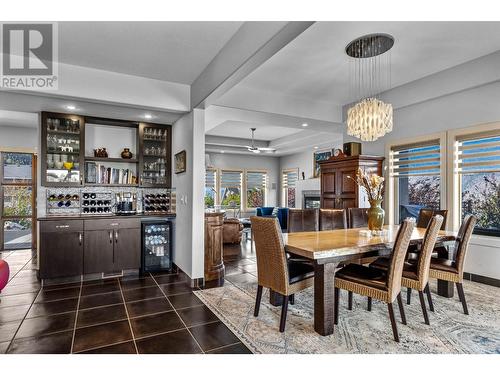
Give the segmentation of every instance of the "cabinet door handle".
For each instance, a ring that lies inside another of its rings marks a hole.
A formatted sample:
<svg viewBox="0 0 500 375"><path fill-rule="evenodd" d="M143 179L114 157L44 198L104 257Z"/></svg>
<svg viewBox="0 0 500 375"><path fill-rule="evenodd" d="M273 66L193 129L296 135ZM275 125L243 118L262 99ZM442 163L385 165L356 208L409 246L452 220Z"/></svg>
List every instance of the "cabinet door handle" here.
<svg viewBox="0 0 500 375"><path fill-rule="evenodd" d="M110 226L117 226L120 224L118 223L111 223Z"/></svg>
<svg viewBox="0 0 500 375"><path fill-rule="evenodd" d="M71 226L67 225L56 225L55 228L58 229L63 229L68 228Z"/></svg>
<svg viewBox="0 0 500 375"><path fill-rule="evenodd" d="M117 244L118 240L118 230L116 230L115 233L115 241Z"/></svg>
<svg viewBox="0 0 500 375"><path fill-rule="evenodd" d="M80 231L79 236L79 244L82 245L83 237L83 235Z"/></svg>
<svg viewBox="0 0 500 375"><path fill-rule="evenodd" d="M109 233L109 237L110 243L112 243L113 235L111 230Z"/></svg>

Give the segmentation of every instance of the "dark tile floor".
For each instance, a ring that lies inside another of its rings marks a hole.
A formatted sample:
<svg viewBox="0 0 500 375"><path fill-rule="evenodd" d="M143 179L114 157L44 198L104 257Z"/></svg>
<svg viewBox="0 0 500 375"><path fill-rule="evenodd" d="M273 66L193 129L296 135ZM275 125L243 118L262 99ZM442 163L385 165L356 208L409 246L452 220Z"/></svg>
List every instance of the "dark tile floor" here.
<svg viewBox="0 0 500 375"><path fill-rule="evenodd" d="M9 283L0 295L0 353L98 353L117 354L174 353L241 354L250 352L239 340L193 293L194 289L189 286L188 277L183 273L150 275L140 278L128 278L53 285L42 287L36 277L36 260L28 249L0 253L0 258L6 258L11 270ZM225 248L228 275L240 275L255 276L255 254L251 252L249 241L243 241L242 245L230 245Z"/></svg>

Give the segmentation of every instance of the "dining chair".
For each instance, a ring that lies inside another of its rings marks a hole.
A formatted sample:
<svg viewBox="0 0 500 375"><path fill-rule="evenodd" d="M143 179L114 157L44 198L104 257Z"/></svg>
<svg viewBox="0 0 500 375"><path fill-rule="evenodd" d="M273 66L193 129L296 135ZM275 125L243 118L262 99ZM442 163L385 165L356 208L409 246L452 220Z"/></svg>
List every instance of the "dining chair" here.
<svg viewBox="0 0 500 375"><path fill-rule="evenodd" d="M401 297L401 281L405 257L415 224L415 219L406 219L400 226L395 240L390 260L390 264L387 272L371 267L367 267L357 264L350 264L338 271L335 276L334 301L334 320L336 325L338 323L339 309L339 302L340 288L364 296L369 297L369 302L368 309L371 310L371 300L374 298L387 303L394 338L395 342L399 342L399 336L393 310L393 302L397 299L399 307L402 323L406 325L406 318Z"/></svg>
<svg viewBox="0 0 500 375"><path fill-rule="evenodd" d="M440 229L445 230L446 229L448 210L439 210L424 208L422 208L419 212L419 213L416 226L420 228L427 228L430 221L433 216L438 215L442 216L443 220L442 225Z"/></svg>
<svg viewBox="0 0 500 375"><path fill-rule="evenodd" d="M345 209L319 209L319 229L320 231L340 229L347 229L347 217Z"/></svg>
<svg viewBox="0 0 500 375"><path fill-rule="evenodd" d="M318 226L319 218L318 209L289 209L288 218L288 224L287 228L289 233L296 232L314 231L318 231Z"/></svg>
<svg viewBox="0 0 500 375"><path fill-rule="evenodd" d="M258 282L257 293L254 312L254 316L258 316L263 289L265 287L283 296L283 299L279 331L284 333L289 300L293 302L295 293L307 288L313 285L314 277L314 267L310 264L303 262L299 262L289 261L286 256L281 230L277 218L267 218L253 216L251 220L256 252Z"/></svg>
<svg viewBox="0 0 500 375"><path fill-rule="evenodd" d="M348 208L348 218L349 228L354 228L367 227L368 225L368 221L367 208Z"/></svg>
<svg viewBox="0 0 500 375"><path fill-rule="evenodd" d="M455 241L454 250L455 255L453 260L438 258L431 258L429 273L429 278L447 281L455 283L461 303L462 303L464 314L468 315L468 309L463 288L463 281L464 265L467 252L472 234L477 221L476 217L472 215L467 215L464 219L461 225Z"/></svg>
<svg viewBox="0 0 500 375"><path fill-rule="evenodd" d="M429 277L429 271L432 254L438 235L441 226L444 219L442 216L438 215L431 217L427 227L417 261L412 263L404 262L401 285L406 288L411 296L411 290L414 289L418 291L425 324L430 324L423 293L426 292L430 310L434 311L431 294L428 283ZM384 257L380 257L374 262L370 264L370 267L382 270L387 272L390 266L390 260ZM371 305L369 300L368 305Z"/></svg>

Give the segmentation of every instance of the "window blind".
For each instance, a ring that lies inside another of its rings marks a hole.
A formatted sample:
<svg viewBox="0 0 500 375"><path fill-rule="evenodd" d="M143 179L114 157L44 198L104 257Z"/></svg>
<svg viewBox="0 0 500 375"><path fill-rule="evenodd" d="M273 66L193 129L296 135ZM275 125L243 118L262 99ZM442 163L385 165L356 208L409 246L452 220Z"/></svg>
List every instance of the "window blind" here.
<svg viewBox="0 0 500 375"><path fill-rule="evenodd" d="M216 189L216 170L211 169L207 169L205 175L205 187L207 188Z"/></svg>
<svg viewBox="0 0 500 375"><path fill-rule="evenodd" d="M500 172L500 131L471 135L457 138L456 149L456 157L455 172L462 174L487 173L490 172Z"/></svg>
<svg viewBox="0 0 500 375"><path fill-rule="evenodd" d="M296 186L296 182L298 178L298 172L296 171L283 171L282 174L283 184L283 188L292 188Z"/></svg>
<svg viewBox="0 0 500 375"><path fill-rule="evenodd" d="M266 188L266 173L264 172L257 172L247 171L246 174L246 182L247 190L257 189L261 189L265 190Z"/></svg>
<svg viewBox="0 0 500 375"><path fill-rule="evenodd" d="M242 172L238 171L223 171L225 170L221 171L220 184L221 182L221 188L241 188L242 178Z"/></svg>
<svg viewBox="0 0 500 375"><path fill-rule="evenodd" d="M389 164L390 172L390 176L396 178L400 178L412 176L420 176L439 175L441 163L440 157L441 153L440 143L439 139L421 143L410 144L398 146L394 146L391 148Z"/></svg>

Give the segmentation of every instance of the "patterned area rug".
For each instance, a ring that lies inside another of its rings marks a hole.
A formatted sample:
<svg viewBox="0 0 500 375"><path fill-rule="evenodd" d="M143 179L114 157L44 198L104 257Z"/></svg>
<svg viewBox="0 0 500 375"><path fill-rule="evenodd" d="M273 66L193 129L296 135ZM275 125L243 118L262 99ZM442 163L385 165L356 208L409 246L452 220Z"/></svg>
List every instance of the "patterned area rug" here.
<svg viewBox="0 0 500 375"><path fill-rule="evenodd" d="M194 292L238 337L253 353L272 353L276 354L297 353L412 353L420 354L435 353L500 353L500 289L477 283L464 281L464 287L470 314L465 316L455 290L455 297L451 299L441 297L436 294L436 283L431 283L435 312L429 312L431 326L424 325L417 292L413 292L411 305L407 305L405 299L405 308L408 325L404 326L401 322L397 305L394 306L401 342L397 343L393 340L391 328L386 304L374 300L371 313L366 310L366 299L354 294L353 311L347 310L347 292L342 290L339 311L339 322L333 335L326 337L319 336L313 329L313 292L312 288L295 295L295 305L289 307L285 333L278 332L281 308L270 305L267 289L263 295L259 317L253 317L256 288L256 278L248 273L229 277L223 287Z"/></svg>

